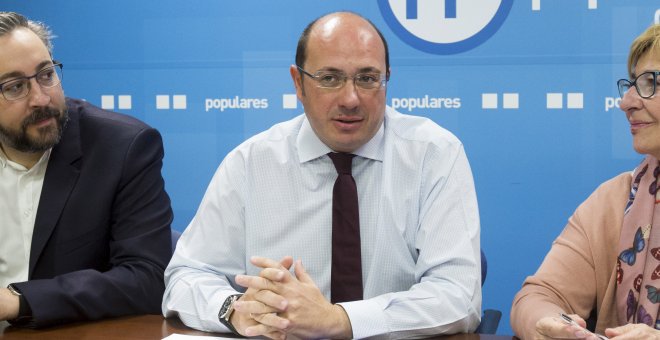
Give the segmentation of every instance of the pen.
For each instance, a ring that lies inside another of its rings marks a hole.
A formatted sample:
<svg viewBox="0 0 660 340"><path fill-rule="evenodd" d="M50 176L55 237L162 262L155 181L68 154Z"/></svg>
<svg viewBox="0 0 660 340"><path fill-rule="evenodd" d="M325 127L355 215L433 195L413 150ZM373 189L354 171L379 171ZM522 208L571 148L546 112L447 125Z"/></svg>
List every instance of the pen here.
<svg viewBox="0 0 660 340"><path fill-rule="evenodd" d="M581 326L570 317L564 313L560 313L560 316L565 323L575 326L581 329L587 333L587 334L591 334L595 335L598 339L602 340L606 340L610 339L603 335L598 334L591 332L583 327Z"/></svg>

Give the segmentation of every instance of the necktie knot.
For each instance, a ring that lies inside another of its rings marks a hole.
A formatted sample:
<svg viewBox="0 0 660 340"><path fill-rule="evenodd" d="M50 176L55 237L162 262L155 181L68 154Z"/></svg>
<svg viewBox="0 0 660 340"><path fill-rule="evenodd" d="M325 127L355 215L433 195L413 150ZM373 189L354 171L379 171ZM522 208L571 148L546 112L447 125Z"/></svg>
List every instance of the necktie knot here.
<svg viewBox="0 0 660 340"><path fill-rule="evenodd" d="M352 160L355 155L347 153L338 153L332 152L327 154L331 159L339 175L340 174L345 174L352 175Z"/></svg>

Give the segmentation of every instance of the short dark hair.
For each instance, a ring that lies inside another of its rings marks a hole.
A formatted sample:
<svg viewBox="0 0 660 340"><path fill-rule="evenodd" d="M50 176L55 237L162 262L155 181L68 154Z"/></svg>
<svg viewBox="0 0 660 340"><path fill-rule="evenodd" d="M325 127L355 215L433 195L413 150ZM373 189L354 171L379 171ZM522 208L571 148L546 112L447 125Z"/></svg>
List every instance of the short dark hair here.
<svg viewBox="0 0 660 340"><path fill-rule="evenodd" d="M380 37L384 47L385 53L386 76L389 78L389 53L387 41L379 29L368 19L356 13L348 11L344 11L342 12L335 12L323 15L317 18L308 24L303 31L298 41L295 60L297 66L303 68L305 62L307 57L306 51L310 33L315 24L321 19L330 15L338 13L349 13L357 16L365 20L373 27Z"/></svg>
<svg viewBox="0 0 660 340"><path fill-rule="evenodd" d="M52 33L46 25L40 22L29 20L22 15L14 12L0 12L0 36L2 36L10 33L14 30L20 28L27 28L37 35L47 48L50 54L52 54L53 45L51 41L53 37Z"/></svg>

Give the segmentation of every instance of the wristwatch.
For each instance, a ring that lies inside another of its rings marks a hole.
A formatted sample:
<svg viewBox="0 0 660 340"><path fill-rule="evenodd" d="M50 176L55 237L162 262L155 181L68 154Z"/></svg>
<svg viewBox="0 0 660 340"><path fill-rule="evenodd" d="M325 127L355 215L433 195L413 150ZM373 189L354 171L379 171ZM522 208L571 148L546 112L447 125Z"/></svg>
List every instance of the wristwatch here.
<svg viewBox="0 0 660 340"><path fill-rule="evenodd" d="M7 288L13 295L21 297L19 296L23 295L11 284L10 283L7 287Z"/></svg>
<svg viewBox="0 0 660 340"><path fill-rule="evenodd" d="M221 323L225 326L233 333L237 335L240 335L233 326L230 321L230 318L234 310L233 305L243 294L235 294L227 297L222 305L218 314L218 318Z"/></svg>
<svg viewBox="0 0 660 340"><path fill-rule="evenodd" d="M18 326L19 325L25 325L33 321L32 312L30 307L25 297L21 293L13 284L9 284L6 288L8 289L11 294L19 298L19 308L18 315L15 319L7 320L10 324Z"/></svg>

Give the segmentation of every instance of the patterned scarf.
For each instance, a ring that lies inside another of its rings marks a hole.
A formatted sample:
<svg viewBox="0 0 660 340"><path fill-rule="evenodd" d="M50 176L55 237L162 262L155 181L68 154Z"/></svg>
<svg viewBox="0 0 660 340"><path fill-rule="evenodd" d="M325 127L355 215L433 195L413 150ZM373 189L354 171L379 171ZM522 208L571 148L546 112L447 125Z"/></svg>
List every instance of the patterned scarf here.
<svg viewBox="0 0 660 340"><path fill-rule="evenodd" d="M660 303L660 205L656 196L660 166L658 160L651 156L647 156L644 160L635 170L632 176L633 180L629 199L625 209L623 223L619 243L619 255L617 261L617 282L616 297L619 323L622 325L630 323L643 323L660 330L660 322L658 318ZM659 218L653 219L656 214Z"/></svg>

